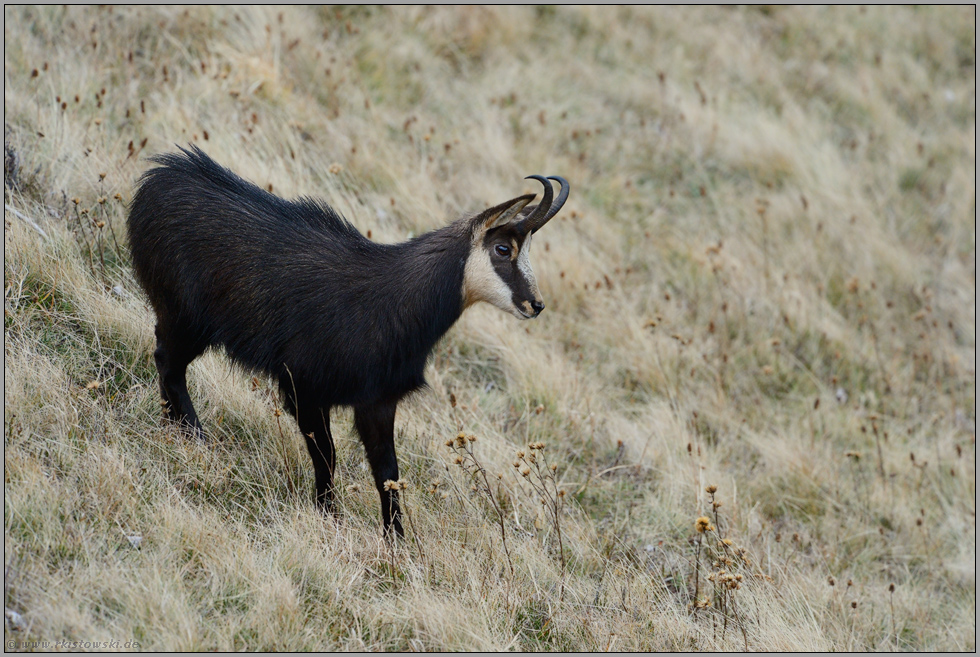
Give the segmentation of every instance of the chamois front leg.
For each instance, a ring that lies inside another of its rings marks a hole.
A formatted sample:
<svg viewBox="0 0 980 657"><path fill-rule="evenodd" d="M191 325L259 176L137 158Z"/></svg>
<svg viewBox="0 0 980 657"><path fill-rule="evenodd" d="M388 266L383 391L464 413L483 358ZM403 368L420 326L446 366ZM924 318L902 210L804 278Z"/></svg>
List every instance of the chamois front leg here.
<svg viewBox="0 0 980 657"><path fill-rule="evenodd" d="M330 407L320 407L314 402L295 401L293 394L283 394L286 408L296 419L307 446L314 467L315 483L314 503L326 514L333 514L333 480L336 452L329 425L329 417Z"/></svg>
<svg viewBox="0 0 980 657"><path fill-rule="evenodd" d="M333 477L335 469L335 449L329 427L329 408L317 408L312 412L315 417L312 423L306 422L300 425L314 466L315 482L315 491L314 500L318 507L325 513L333 513Z"/></svg>
<svg viewBox="0 0 980 657"><path fill-rule="evenodd" d="M379 402L379 403L354 407L354 424L365 447L367 456L380 497L384 530L387 537L393 532L399 536L404 535L400 517L400 510L397 490L385 490L385 482L399 480L397 460L394 447L394 424L397 402Z"/></svg>

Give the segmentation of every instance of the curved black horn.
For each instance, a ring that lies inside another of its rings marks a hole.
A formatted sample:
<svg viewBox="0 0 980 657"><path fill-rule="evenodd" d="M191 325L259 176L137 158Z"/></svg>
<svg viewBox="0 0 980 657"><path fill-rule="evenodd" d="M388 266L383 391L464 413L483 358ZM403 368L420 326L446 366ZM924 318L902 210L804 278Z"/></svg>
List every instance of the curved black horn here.
<svg viewBox="0 0 980 657"><path fill-rule="evenodd" d="M540 228L547 221L552 202L553 194L552 184L544 177L539 175L532 175L525 178L528 179L534 179L542 183L545 189L542 201L535 207L533 211L518 224L518 229L527 234L532 233Z"/></svg>
<svg viewBox="0 0 980 657"><path fill-rule="evenodd" d="M570 185L567 180L560 176L549 176L548 179L557 181L561 185L561 190L558 197L551 206L543 221L549 220L558 213L564 204L568 197L570 189Z"/></svg>

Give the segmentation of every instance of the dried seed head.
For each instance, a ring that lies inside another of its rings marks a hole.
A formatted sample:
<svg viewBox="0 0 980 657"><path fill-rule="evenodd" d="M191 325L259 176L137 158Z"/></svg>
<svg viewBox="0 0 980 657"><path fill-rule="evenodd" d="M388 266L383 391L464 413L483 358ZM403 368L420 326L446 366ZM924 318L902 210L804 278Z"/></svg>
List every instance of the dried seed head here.
<svg viewBox="0 0 980 657"><path fill-rule="evenodd" d="M525 467L521 469L521 472L522 476L527 477L530 475L530 469L526 467Z"/></svg>
<svg viewBox="0 0 980 657"><path fill-rule="evenodd" d="M708 531L711 525L709 517L703 516L696 519L696 529L698 533L703 533L706 531Z"/></svg>
<svg viewBox="0 0 980 657"><path fill-rule="evenodd" d="M706 492L713 495L717 490L717 486L713 485L710 485L705 488Z"/></svg>

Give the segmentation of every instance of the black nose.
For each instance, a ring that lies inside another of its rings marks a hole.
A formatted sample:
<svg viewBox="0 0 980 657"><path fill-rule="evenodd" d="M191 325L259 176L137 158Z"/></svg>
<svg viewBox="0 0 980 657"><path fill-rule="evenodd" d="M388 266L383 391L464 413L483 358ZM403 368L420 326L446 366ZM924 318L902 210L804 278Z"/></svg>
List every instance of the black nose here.
<svg viewBox="0 0 980 657"><path fill-rule="evenodd" d="M531 301L531 306L535 312L536 315L541 313L540 312L544 309L545 305L542 301Z"/></svg>

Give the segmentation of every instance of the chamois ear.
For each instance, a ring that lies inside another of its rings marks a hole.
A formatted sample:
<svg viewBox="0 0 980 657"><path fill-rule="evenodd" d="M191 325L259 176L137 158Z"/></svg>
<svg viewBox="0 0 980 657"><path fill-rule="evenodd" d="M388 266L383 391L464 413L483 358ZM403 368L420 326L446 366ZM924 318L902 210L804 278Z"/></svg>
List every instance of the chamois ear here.
<svg viewBox="0 0 980 657"><path fill-rule="evenodd" d="M487 230L510 223L516 220L524 208L536 196L533 194L528 194L510 200L486 210L478 216L474 222L474 226Z"/></svg>

